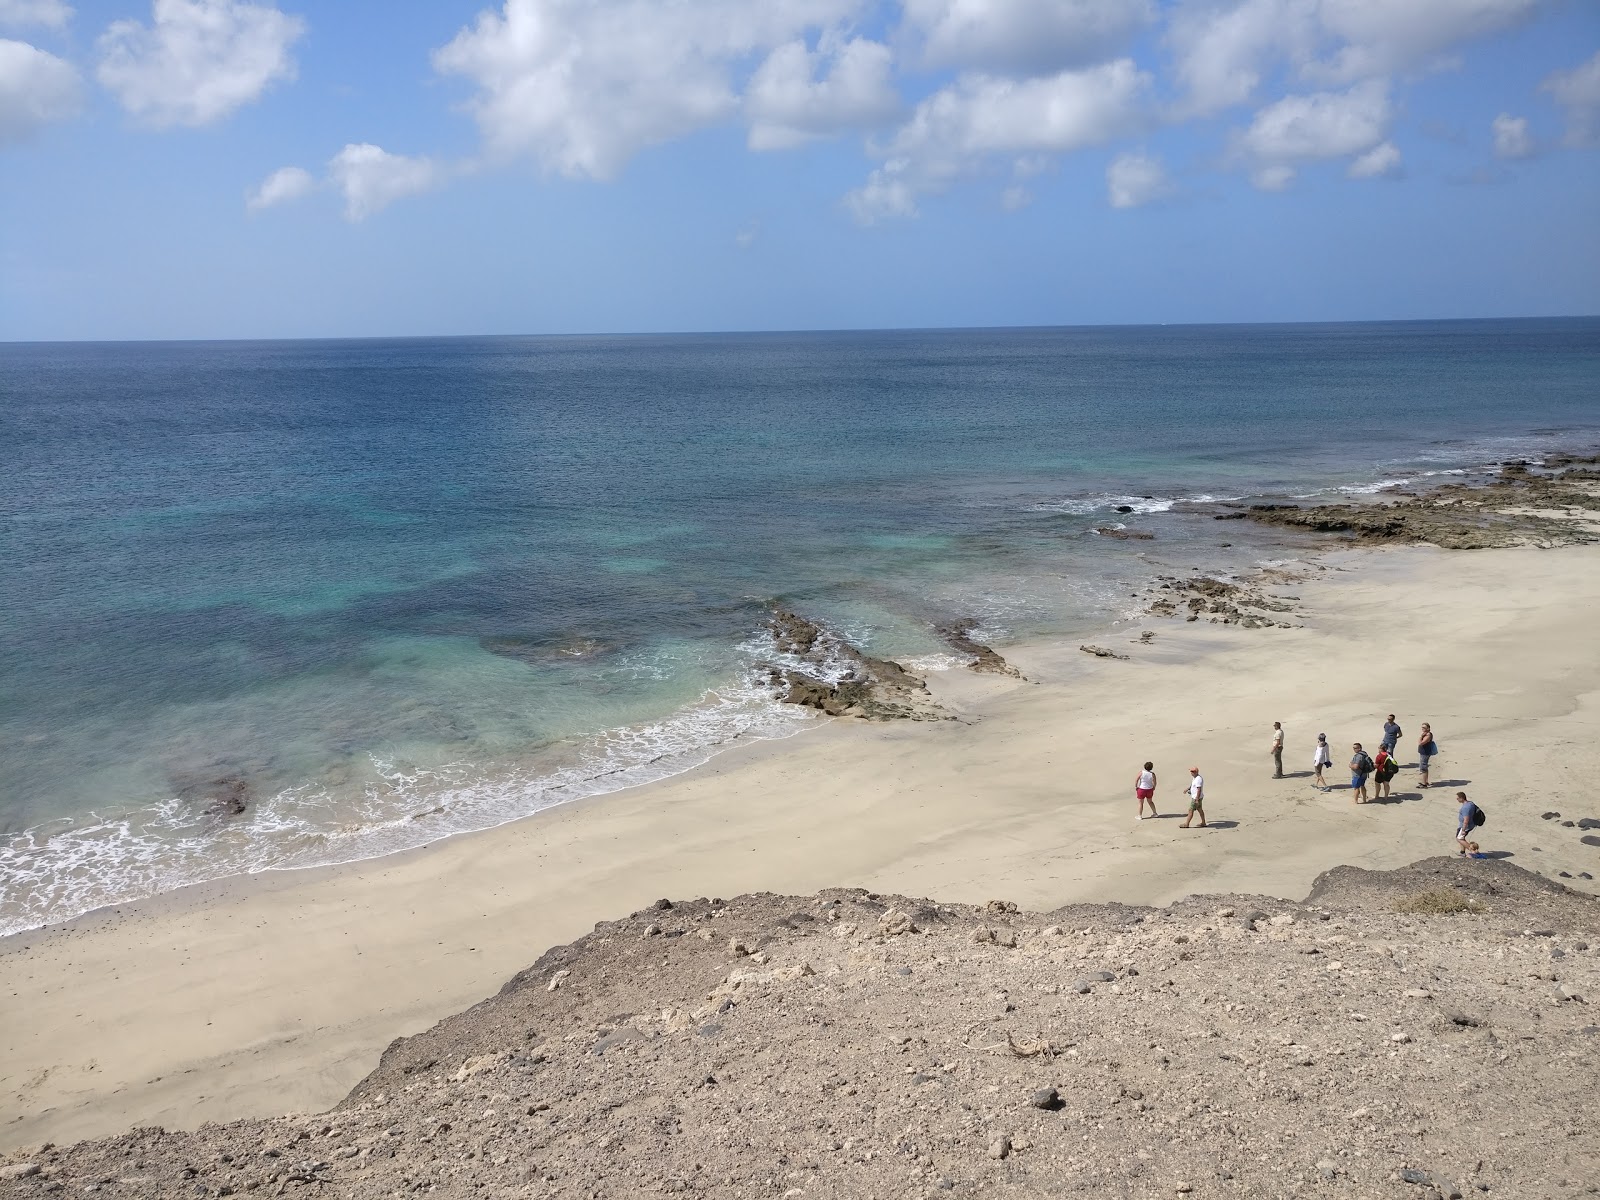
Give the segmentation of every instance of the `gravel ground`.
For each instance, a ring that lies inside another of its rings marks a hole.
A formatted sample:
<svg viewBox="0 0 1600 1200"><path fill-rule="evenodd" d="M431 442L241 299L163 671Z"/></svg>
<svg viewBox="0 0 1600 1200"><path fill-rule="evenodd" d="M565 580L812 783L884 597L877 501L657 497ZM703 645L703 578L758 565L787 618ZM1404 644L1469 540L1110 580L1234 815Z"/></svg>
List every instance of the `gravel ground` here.
<svg viewBox="0 0 1600 1200"><path fill-rule="evenodd" d="M377 1068L333 1111L175 1132L147 1129L67 1148L42 1147L0 1166L0 1196L199 1197L203 1196L452 1197L1008 1197L1558 1197L1600 1194L1600 1144L1594 1108L1600 1069L1600 903L1503 862L1430 859L1396 872L1329 871L1302 905L1259 897L1194 897L1162 910L1085 905L1034 915L997 900L984 909L839 889L803 899L768 895L659 904L549 952L490 999L388 1049Z"/></svg>

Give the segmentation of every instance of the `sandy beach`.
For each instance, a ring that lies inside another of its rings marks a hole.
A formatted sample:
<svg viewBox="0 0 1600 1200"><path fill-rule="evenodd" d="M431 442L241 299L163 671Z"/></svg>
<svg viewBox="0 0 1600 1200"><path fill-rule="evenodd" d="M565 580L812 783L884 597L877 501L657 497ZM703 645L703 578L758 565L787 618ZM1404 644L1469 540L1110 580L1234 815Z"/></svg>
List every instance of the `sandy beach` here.
<svg viewBox="0 0 1600 1200"><path fill-rule="evenodd" d="M73 1140L149 1123L173 1127L331 1105L374 1066L383 1047L481 999L546 949L655 900L850 885L972 903L1001 897L1035 910L1091 899L1165 903L1195 892L1253 892L1300 898L1318 873L1339 863L1384 869L1453 849L1454 791L1465 788L1488 813L1484 847L1572 887L1595 893L1600 851L1541 812L1600 817L1584 789L1596 771L1600 656L1591 604L1600 587L1600 547L1452 552L1412 547L1330 553L1274 592L1298 597L1293 629L1251 629L1159 619L1127 623L1097 638L1129 661L1095 659L1068 643L1003 647L1026 681L956 672L929 683L959 721L876 723L840 719L797 738L732 750L692 773L381 860L334 869L262 875L197 888L0 941L0 1148ZM1325 731L1340 765L1357 739L1373 749L1390 710L1407 730L1393 803L1353 807L1343 785L1325 794L1309 785L1313 741ZM1191 763L1205 770L1211 828L1180 830L1182 791ZM1443 750L1430 793L1416 790L1412 748L1421 720L1431 721ZM1162 820L1136 821L1130 781L1146 757L1156 762ZM1273 780L1267 742L1274 719L1287 729L1286 780Z"/></svg>

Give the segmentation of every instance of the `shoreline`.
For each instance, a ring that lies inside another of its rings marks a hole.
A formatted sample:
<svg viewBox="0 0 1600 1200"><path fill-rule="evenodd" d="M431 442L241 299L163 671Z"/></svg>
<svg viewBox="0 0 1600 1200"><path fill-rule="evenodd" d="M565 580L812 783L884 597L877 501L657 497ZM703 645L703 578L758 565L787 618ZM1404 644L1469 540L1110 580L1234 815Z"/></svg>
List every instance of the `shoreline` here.
<svg viewBox="0 0 1600 1200"><path fill-rule="evenodd" d="M5 913L0 940L197 886L227 883L230 878L368 863L492 829L557 806L610 795L696 771L725 752L816 731L796 710L775 701L787 691L795 704L792 673L814 692L836 690L807 673L819 665L824 678L866 664L868 704L888 703L888 715L906 716L904 701L916 708L923 667L911 664L910 689L872 678L874 664L902 670L846 641L841 630L820 624L833 648L827 663L789 655L775 642L766 662L752 665L750 676L706 691L696 700L640 725L609 727L575 739L542 770L530 759L499 764L508 773L498 781L491 775L405 799L401 791L385 797L393 811L345 813L329 798L325 823L302 827L305 814L273 807L299 791L299 785L271 795L253 795L250 779L229 773L201 790L214 797L208 813L223 813L209 827L193 827L171 847L146 844L153 835L141 829L132 848L81 843L69 817L47 822L18 835L39 838L38 852L50 861L33 880L43 894L57 893L48 908ZM1019 645L1071 634L1093 639L1135 615L1157 586L1184 591L1187 571L1227 582L1208 589L1202 613L1275 624L1270 612L1240 613L1235 603L1249 601L1274 561L1295 561L1329 552L1325 534L1341 531L1352 545L1436 544L1450 547L1513 544L1520 537L1545 535L1552 524L1574 540L1583 540L1582 525L1566 518L1553 522L1513 509L1512 489L1555 482L1548 474L1531 475L1524 464L1578 468L1579 488L1594 479L1596 456L1550 451L1542 458L1482 464L1362 487L1336 487L1318 493L1229 498L1181 496L1149 504L1130 496L1100 495L1097 501L1127 500L1133 503L1102 513L1114 523L1077 532L1137 544L1122 561L1113 588L1131 587L1136 604L1114 620L1112 605L1088 622L1023 636ZM625 759L596 774L568 773L569 766L605 749L615 738L672 727L745 692L755 693L772 688L767 711L751 712L706 740L677 746L653 758ZM1211 520L1244 520L1255 536L1242 562L1231 541L1220 541L1194 565ZM1462 499L1511 522L1498 538L1482 540L1475 531L1463 542L1459 509ZM80 861L128 861L145 870L125 878L72 882ZM1146 530L1127 528L1120 520L1164 516L1185 517L1191 526L1170 542ZM949 635L978 623L969 618L932 620L927 632L947 647L932 657L965 652ZM116 827L123 821L115 808L110 816L89 815L88 836ZM836 716L848 706L821 695L797 703ZM309 835L325 847L298 847L275 840L287 830ZM459 767L473 771L471 761L417 769L445 780ZM1373 513L1403 514L1395 531L1374 527ZM489 785L508 811L500 812L476 795L480 783ZM122 815L135 824L172 801L162 801L153 808L131 809ZM1005 660L986 646L970 642L965 651L989 656L1003 671ZM1432 498L1459 492L1450 513L1433 507ZM180 844L186 857L176 871L165 852L178 853ZM159 858L162 868L152 881L150 863ZM19 868L27 878L31 868L24 854ZM264 816L264 833L255 833L253 823ZM1405 488L1427 478L1421 493ZM1145 615L1175 615L1154 606ZM608 776L633 777L618 786ZM59 821L70 822L65 830L50 830ZM249 805L251 817L234 822Z"/></svg>
<svg viewBox="0 0 1600 1200"><path fill-rule="evenodd" d="M1393 867L1448 848L1454 806L1430 796L1355 809L1342 794L1269 778L1264 731L1285 720L1290 775L1303 772L1316 731L1373 741L1384 711L1398 711L1409 735L1428 718L1445 748L1440 780L1465 779L1490 816L1484 844L1592 894L1600 855L1539 813L1572 806L1594 769L1600 658L1581 608L1600 580L1600 548L1502 549L1463 554L1411 547L1327 551L1300 593L1299 629L1252 629L1157 619L1122 622L1104 635L1130 662L1098 660L1061 641L1006 646L1028 681L954 671L929 683L962 720L881 724L838 720L804 737L738 746L681 775L583 800L375 860L218 880L0 940L2 1148L112 1133L134 1123L180 1126L331 1105L372 1068L383 1045L480 1000L545 950L660 897L814 892L838 884L979 903L998 895L1040 911L1082 899L1161 904L1198 891L1302 895L1319 872L1336 864ZM1136 823L1123 777L1155 756L1167 814L1191 757L1206 769L1213 829L1179 832L1176 820ZM1412 794L1410 769L1395 782L1397 795ZM1133 644L1144 628L1157 631L1153 645Z"/></svg>

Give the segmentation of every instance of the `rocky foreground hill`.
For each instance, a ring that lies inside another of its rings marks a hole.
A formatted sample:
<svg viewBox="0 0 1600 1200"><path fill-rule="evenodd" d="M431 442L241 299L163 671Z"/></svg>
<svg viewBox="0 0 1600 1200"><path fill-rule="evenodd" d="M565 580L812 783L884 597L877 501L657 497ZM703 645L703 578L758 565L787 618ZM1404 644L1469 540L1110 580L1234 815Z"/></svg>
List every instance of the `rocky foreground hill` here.
<svg viewBox="0 0 1600 1200"><path fill-rule="evenodd" d="M1160 911L1105 904L1026 914L999 900L982 909L840 889L804 899L767 895L658 904L548 953L486 1001L386 1050L375 1071L332 1111L169 1132L149 1128L66 1148L43 1147L0 1168L0 1196L576 1197L1161 1197L1565 1197L1600 1192L1600 903L1503 862L1431 859L1391 873L1341 868L1323 875L1304 904L1237 896L1194 897Z"/></svg>

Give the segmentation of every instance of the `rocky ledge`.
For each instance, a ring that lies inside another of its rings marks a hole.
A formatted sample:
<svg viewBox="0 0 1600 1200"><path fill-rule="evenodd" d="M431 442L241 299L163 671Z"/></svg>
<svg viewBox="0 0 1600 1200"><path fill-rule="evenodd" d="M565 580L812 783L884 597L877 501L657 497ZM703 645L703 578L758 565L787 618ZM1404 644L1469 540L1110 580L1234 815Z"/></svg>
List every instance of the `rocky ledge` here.
<svg viewBox="0 0 1600 1200"><path fill-rule="evenodd" d="M790 611L776 609L769 623L776 651L783 661L766 666L767 681L781 700L833 715L880 720L934 720L954 718L929 693L924 680L897 662L867 655L833 630ZM1019 675L997 652L969 637L978 622L966 619L936 629L937 634L959 653L968 656L971 670Z"/></svg>
<svg viewBox="0 0 1600 1200"><path fill-rule="evenodd" d="M1145 589L1150 615L1162 617L1182 617L1191 623L1206 618L1211 622L1252 628L1271 627L1292 628L1292 623L1282 619L1284 615L1294 613L1297 597L1267 590L1304 581L1306 573L1265 567L1244 578L1223 579L1201 574L1188 577L1159 576L1154 584Z"/></svg>
<svg viewBox="0 0 1600 1200"><path fill-rule="evenodd" d="M1256 504L1215 514L1217 520L1246 519L1260 523L1336 535L1363 543L1426 543L1450 549L1475 549L1522 545L1546 547L1600 542L1600 457L1581 458L1565 455L1548 457L1538 468L1522 461L1503 464L1496 478L1486 483L1450 483L1420 494L1394 489L1372 503L1300 504Z"/></svg>
<svg viewBox="0 0 1600 1200"><path fill-rule="evenodd" d="M1502 861L1464 862L1450 857L1384 873L1341 867L1322 876L1304 903L1245 896L1192 897L1162 910L1107 904L1029 913L1001 900L979 907L842 889L800 898L765 895L657 904L547 953L488 1000L386 1050L376 1069L330 1112L169 1132L149 1128L69 1147L39 1147L0 1166L0 1197L93 1194L142 1200L183 1196L510 1197L1095 1197L1562 1197L1592 1194L1600 1167L1592 1088L1600 1072L1600 903Z"/></svg>

